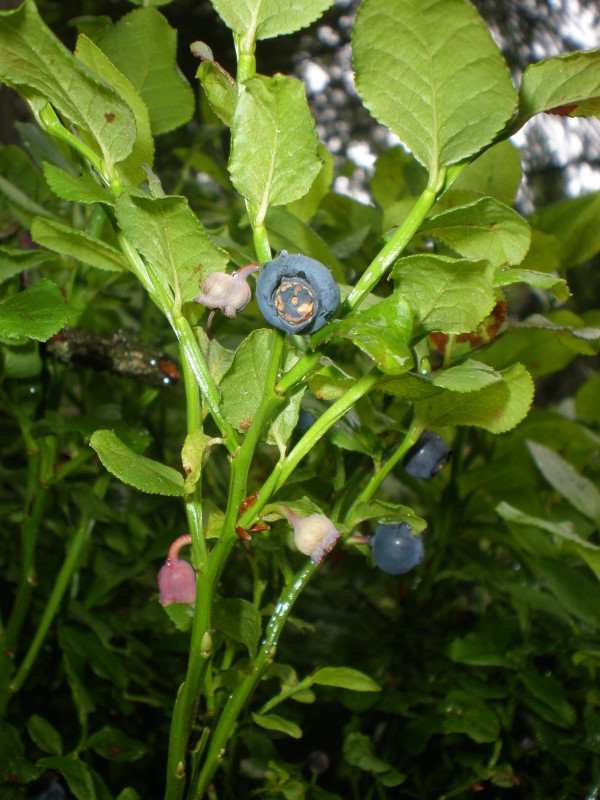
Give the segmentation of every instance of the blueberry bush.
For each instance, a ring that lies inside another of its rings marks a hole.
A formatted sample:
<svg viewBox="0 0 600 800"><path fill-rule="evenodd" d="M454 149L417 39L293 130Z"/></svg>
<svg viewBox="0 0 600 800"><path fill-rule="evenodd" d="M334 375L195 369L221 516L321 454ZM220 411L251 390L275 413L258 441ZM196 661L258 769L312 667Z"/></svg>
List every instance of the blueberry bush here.
<svg viewBox="0 0 600 800"><path fill-rule="evenodd" d="M594 260L600 251L599 192L538 209L527 219L512 208L521 178L520 155L509 139L534 115L597 116L600 52L575 52L530 65L515 88L501 53L468 0L362 0L352 39L356 88L367 110L401 141L378 158L370 184L373 206L333 192L334 159L318 139L302 81L282 74L262 75L258 44L309 27L333 0L211 0L231 34L238 70L230 75L205 41L194 42L198 84L193 88L176 65L176 33L165 16L170 1L139 3L121 18L80 16L74 53L59 40L31 0L0 14L0 80L25 100L31 121L16 123L22 145L0 148L0 328L3 467L1 489L0 791L2 798L76 797L80 800L274 797L295 800L403 797L595 797L600 778L600 595L599 390L600 311L596 306Z"/></svg>

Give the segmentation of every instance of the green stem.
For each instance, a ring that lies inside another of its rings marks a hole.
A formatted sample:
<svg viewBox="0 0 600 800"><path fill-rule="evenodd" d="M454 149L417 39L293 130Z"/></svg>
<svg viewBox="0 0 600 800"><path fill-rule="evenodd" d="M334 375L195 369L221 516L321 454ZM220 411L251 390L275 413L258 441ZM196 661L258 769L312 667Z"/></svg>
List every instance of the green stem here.
<svg viewBox="0 0 600 800"><path fill-rule="evenodd" d="M268 624L265 637L257 655L253 660L252 667L235 689L224 708L210 741L203 767L200 773L197 785L189 795L199 799L203 797L214 774L223 760L227 743L234 732L239 714L267 669L273 663L281 632L296 600L318 568L308 561L282 593Z"/></svg>
<svg viewBox="0 0 600 800"><path fill-rule="evenodd" d="M266 230L263 224L260 224L253 227L253 240L256 254L260 263L263 264L271 260L271 250Z"/></svg>
<svg viewBox="0 0 600 800"><path fill-rule="evenodd" d="M46 104L39 114L40 120L47 132L51 135L67 143L70 147L81 155L91 163L99 174L102 177L107 181L105 164L98 154L94 152L91 148L65 128L50 104Z"/></svg>
<svg viewBox="0 0 600 800"><path fill-rule="evenodd" d="M96 522L96 520L83 513L80 525L69 547L67 555L58 575L53 589L47 602L40 622L26 654L10 687L12 693L16 693L23 685L27 678L52 623L57 613L63 597L71 580L84 546L88 540ZM110 480L110 475L106 474L99 478L93 491L100 499L104 496Z"/></svg>
<svg viewBox="0 0 600 800"><path fill-rule="evenodd" d="M436 192L432 189L426 188L423 192L402 224L368 267L350 293L345 302L343 311L347 312L358 306L377 284L407 245L418 230L426 216L436 200Z"/></svg>
<svg viewBox="0 0 600 800"><path fill-rule="evenodd" d="M329 407L311 427L287 456L277 464L261 488L256 502L241 517L238 524L244 528L249 528L273 493L277 491L286 481L292 473L297 465L310 451L331 426L347 413L359 399L369 392L377 383L380 378L380 372L374 368L364 376L351 388Z"/></svg>
<svg viewBox="0 0 600 800"><path fill-rule="evenodd" d="M195 705L201 691L209 659L212 652L212 639L210 634L212 609L217 584L227 559L237 539L235 531L240 506L245 497L248 472L254 451L266 421L282 399L275 394L274 387L278 372L285 338L280 332L274 330L263 399L242 445L232 459L228 505L221 536L210 553L203 567L198 573L195 612L187 674L176 700L171 726L167 772L167 787L165 800L180 800L185 788L187 743L193 722Z"/></svg>
<svg viewBox="0 0 600 800"><path fill-rule="evenodd" d="M197 567L205 563L208 555L206 541L204 535L202 512L201 482L202 478L201 473L195 485L193 493L185 498L185 508L189 531L192 537L192 548L194 556L194 561ZM182 366L186 398L187 433L190 434L197 430L202 430L202 419L199 386L188 360L185 355L182 348L180 348L180 359Z"/></svg>
<svg viewBox="0 0 600 800"><path fill-rule="evenodd" d="M15 600L7 626L0 639L0 716L4 715L10 697L8 689L10 675L13 665L13 659L20 632L28 610L30 597L36 580L34 556L38 533L43 520L49 493L48 489L39 487L39 477L40 459L39 454L32 454L29 460L29 485L25 503L25 517L21 531L21 576Z"/></svg>
<svg viewBox="0 0 600 800"><path fill-rule="evenodd" d="M403 441L393 454L380 469L376 470L372 476L349 509L346 515L346 521L351 525L352 511L361 503L368 502L373 496L382 483L392 470L406 453L416 442L423 430L423 426L414 420Z"/></svg>

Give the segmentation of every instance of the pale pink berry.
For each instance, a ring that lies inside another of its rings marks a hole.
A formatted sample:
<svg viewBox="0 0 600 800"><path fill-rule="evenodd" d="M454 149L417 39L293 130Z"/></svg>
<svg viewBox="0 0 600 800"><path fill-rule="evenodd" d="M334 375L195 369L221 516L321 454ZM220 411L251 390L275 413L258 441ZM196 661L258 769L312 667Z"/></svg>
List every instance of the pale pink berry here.
<svg viewBox="0 0 600 800"><path fill-rule="evenodd" d="M332 521L322 514L313 514L303 518L287 507L283 507L289 522L293 527L296 547L302 553L309 556L314 565L318 565L321 561L334 547L341 534L335 527Z"/></svg>
<svg viewBox="0 0 600 800"><path fill-rule="evenodd" d="M181 548L191 543L191 535L184 535L177 538L171 546L165 563L158 573L158 583L160 595L159 601L163 607L175 603L193 603L196 595L196 572L190 563L179 559L178 555Z"/></svg>
<svg viewBox="0 0 600 800"><path fill-rule="evenodd" d="M193 301L214 310L219 310L226 316L231 318L246 307L251 299L251 290L247 283L247 279L250 273L258 271L259 264L250 264L231 274L223 272L215 272L208 275L202 283L201 294Z"/></svg>

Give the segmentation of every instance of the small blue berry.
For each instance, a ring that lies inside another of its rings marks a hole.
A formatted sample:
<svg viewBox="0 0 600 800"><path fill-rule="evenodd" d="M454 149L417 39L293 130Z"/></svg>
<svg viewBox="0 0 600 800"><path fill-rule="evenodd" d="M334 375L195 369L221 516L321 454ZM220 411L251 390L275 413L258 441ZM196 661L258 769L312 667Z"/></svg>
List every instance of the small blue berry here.
<svg viewBox="0 0 600 800"><path fill-rule="evenodd" d="M416 478L425 479L431 479L435 477L451 457L451 451L445 441L433 432L425 431L419 438L416 443L407 453L402 462L406 473Z"/></svg>
<svg viewBox="0 0 600 800"><path fill-rule="evenodd" d="M256 285L256 296L261 313L268 323L289 334L311 333L323 327L335 313L339 305L340 299L339 288L329 269L318 261L303 255L292 254L282 251L276 258L262 266Z"/></svg>
<svg viewBox="0 0 600 800"><path fill-rule="evenodd" d="M421 536L413 536L411 527L404 523L380 524L371 538L370 544L375 562L378 568L387 573L393 575L403 574L411 570L423 561L425 553L424 545Z"/></svg>

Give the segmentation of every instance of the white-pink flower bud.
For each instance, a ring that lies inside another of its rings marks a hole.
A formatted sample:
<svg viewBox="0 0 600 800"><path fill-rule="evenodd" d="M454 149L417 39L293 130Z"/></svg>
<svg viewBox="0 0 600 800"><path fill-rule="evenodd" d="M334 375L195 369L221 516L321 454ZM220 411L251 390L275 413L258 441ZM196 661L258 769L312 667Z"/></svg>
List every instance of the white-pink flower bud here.
<svg viewBox="0 0 600 800"><path fill-rule="evenodd" d="M332 521L322 514L313 514L304 518L300 517L288 507L284 507L287 518L293 528L296 547L302 553L309 556L314 565L318 565L326 554L332 550L341 534L335 527Z"/></svg>

